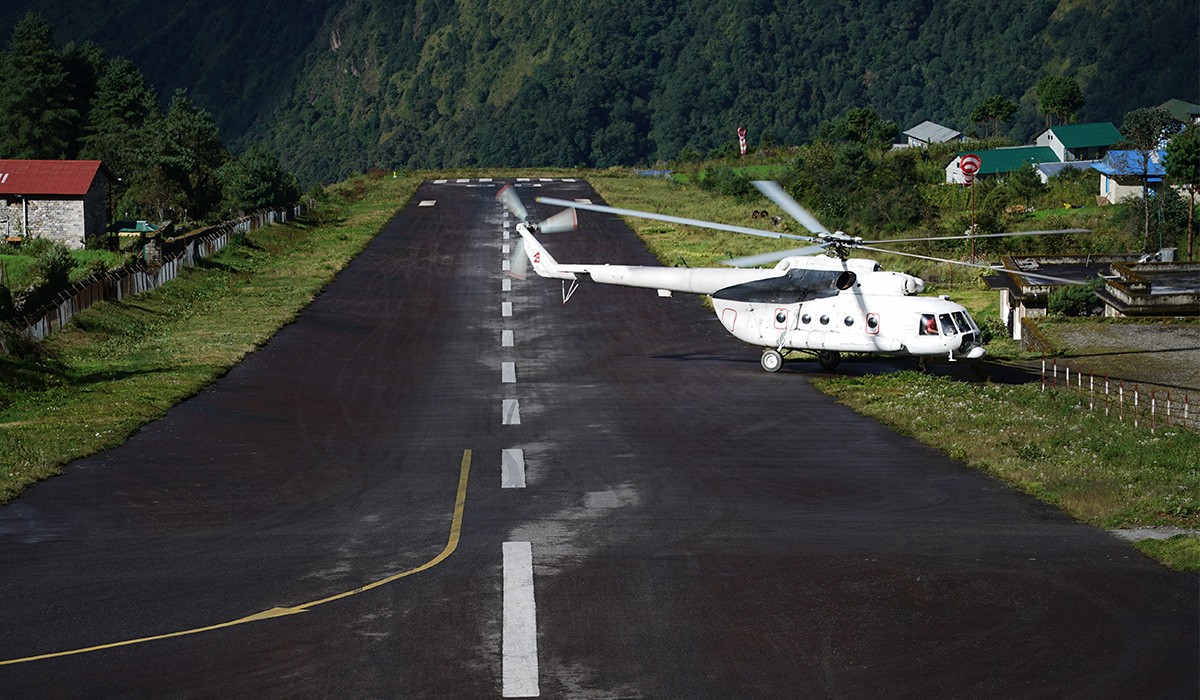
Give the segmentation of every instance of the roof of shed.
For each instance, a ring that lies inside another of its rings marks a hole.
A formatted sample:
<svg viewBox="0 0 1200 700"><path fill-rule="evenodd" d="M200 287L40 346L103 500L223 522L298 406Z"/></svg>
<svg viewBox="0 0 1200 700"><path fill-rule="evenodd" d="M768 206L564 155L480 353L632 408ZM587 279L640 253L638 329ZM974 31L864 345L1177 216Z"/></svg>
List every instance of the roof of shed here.
<svg viewBox="0 0 1200 700"><path fill-rule="evenodd" d="M1162 162L1166 152L1161 150L1153 151L1119 150L1109 151L1104 159L1091 166L1095 169L1110 176L1127 176L1132 175L1141 176L1145 168L1147 176L1161 178L1165 173L1165 168Z"/></svg>
<svg viewBox="0 0 1200 700"><path fill-rule="evenodd" d="M1177 120L1186 123L1191 122L1195 117L1200 116L1200 105L1177 99L1171 99L1159 106L1168 111Z"/></svg>
<svg viewBox="0 0 1200 700"><path fill-rule="evenodd" d="M1017 170L1027 163L1035 166L1041 163L1055 163L1060 161L1054 151L1050 147L1024 146L1020 147L975 151L973 152L980 157L981 165L978 175L1013 172ZM968 153L964 151L959 156Z"/></svg>
<svg viewBox="0 0 1200 700"><path fill-rule="evenodd" d="M102 166L101 160L78 161L58 160L0 160L0 195L15 195L34 196L38 195L61 196L82 196L86 195Z"/></svg>
<svg viewBox="0 0 1200 700"><path fill-rule="evenodd" d="M1107 122L1084 124L1062 125L1050 127L1049 131L1053 132L1056 138L1067 148L1081 148L1099 146L1110 146L1120 142L1123 138L1119 130L1112 124Z"/></svg>
<svg viewBox="0 0 1200 700"><path fill-rule="evenodd" d="M910 129L903 132L903 134L921 141L929 143L941 143L950 141L958 138L963 135L959 132L954 130L927 120Z"/></svg>

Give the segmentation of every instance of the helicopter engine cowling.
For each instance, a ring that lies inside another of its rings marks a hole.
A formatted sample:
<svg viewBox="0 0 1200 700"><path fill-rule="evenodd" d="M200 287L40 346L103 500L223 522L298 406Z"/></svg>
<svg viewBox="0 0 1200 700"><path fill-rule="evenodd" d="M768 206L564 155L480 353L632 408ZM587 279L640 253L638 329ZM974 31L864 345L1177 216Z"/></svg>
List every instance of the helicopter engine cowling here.
<svg viewBox="0 0 1200 700"><path fill-rule="evenodd" d="M892 271L879 271L859 276L859 286L863 294L886 295L895 295L912 296L925 290L925 282L917 277L904 273Z"/></svg>

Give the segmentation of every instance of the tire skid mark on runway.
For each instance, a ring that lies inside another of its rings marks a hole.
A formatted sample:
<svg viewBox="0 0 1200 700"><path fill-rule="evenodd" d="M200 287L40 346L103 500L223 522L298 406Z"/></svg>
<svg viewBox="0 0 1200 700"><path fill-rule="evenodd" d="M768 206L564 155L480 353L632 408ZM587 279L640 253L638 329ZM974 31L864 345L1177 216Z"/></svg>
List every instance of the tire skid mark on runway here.
<svg viewBox="0 0 1200 700"><path fill-rule="evenodd" d="M0 666L19 664L96 652L214 631L244 624L302 613L314 607L354 596L430 569L444 561L457 549L460 538L473 450L467 448L463 454L449 536L445 547L433 558L423 564L362 586L317 600L288 607L276 607L244 617L207 626L76 649L0 661Z"/></svg>
<svg viewBox="0 0 1200 700"><path fill-rule="evenodd" d="M507 448L502 450L501 460L502 466L501 488L525 488L526 484L525 473L524 450L520 448Z"/></svg>

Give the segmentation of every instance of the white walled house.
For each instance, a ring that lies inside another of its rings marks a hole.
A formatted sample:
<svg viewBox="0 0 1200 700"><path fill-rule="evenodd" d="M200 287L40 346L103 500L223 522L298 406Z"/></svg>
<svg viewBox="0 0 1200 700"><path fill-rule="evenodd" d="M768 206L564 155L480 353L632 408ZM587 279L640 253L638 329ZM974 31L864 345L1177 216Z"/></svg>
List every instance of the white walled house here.
<svg viewBox="0 0 1200 700"><path fill-rule="evenodd" d="M111 176L100 161L0 160L0 232L9 239L28 236L49 238L63 243L72 248L82 248L87 237L104 233L108 218L107 189Z"/></svg>
<svg viewBox="0 0 1200 700"><path fill-rule="evenodd" d="M1084 124L1060 125L1048 128L1037 137L1035 145L1052 149L1060 162L1099 160L1103 158L1111 147L1122 141L1122 136L1117 128L1109 122Z"/></svg>

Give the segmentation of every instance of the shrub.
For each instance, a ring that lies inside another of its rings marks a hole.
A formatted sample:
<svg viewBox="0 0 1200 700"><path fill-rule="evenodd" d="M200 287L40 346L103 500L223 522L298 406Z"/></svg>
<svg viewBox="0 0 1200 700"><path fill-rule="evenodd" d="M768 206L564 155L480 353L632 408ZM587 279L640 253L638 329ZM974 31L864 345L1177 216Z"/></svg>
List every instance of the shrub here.
<svg viewBox="0 0 1200 700"><path fill-rule="evenodd" d="M1099 278L1094 278L1085 284L1061 286L1051 292L1048 301L1048 311L1052 314L1068 316L1080 316L1091 315L1099 303L1094 293L1103 285L1103 280Z"/></svg>

